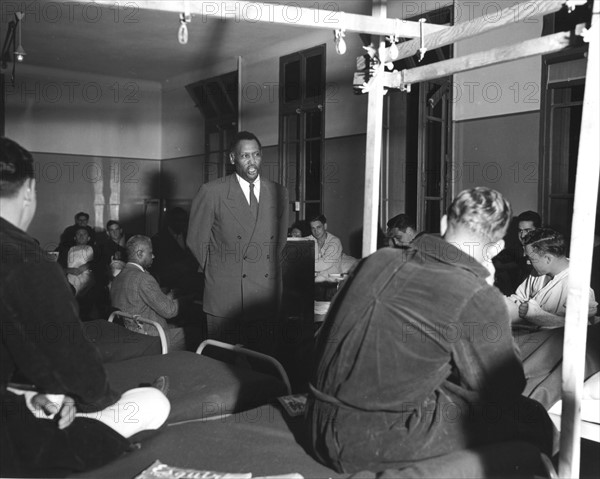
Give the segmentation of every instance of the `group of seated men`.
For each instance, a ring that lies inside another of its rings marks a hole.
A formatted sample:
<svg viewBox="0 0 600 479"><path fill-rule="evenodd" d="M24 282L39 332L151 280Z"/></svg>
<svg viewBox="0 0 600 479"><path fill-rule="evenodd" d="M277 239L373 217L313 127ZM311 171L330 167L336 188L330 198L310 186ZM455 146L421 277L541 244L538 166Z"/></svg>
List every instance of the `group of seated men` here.
<svg viewBox="0 0 600 479"><path fill-rule="evenodd" d="M340 472L397 467L463 449L512 440L530 441L549 456L553 451L551 423L542 405L522 396L526 379L510 327L527 319L537 328L555 327L560 323L540 311L555 304L554 317L564 313L563 303L549 299L561 289L568 265L563 239L557 234L541 228L523 237L524 251L539 275L506 299L494 285L494 268L489 251L501 251L511 215L510 203L498 192L485 187L461 191L442 219L441 236L424 234L379 250L356 264L338 292L317 337L305 420L312 454L323 463ZM65 275L50 261L26 232L35 212L36 200L33 160L28 152L9 139L0 140L2 180L0 194L2 265L1 280L2 360L2 475L32 474L59 465L68 471L88 469L120 454L128 445L127 439L146 429L155 430L166 420L170 403L157 389L139 388L119 395L111 389L93 346L85 340ZM126 242L127 265L112 283L111 298L118 307L134 308L131 297L152 301L144 291L158 295L168 315L178 310L173 298L163 293L147 272L154 258L151 239L137 234ZM136 400L141 420L125 428L102 411ZM324 216L310 223L317 249L332 243ZM49 322L66 331L59 342L41 342L35 333ZM33 391L13 383L19 372L38 389ZM103 446L90 450L88 437L94 437ZM596 303L590 295L590 307Z"/></svg>
<svg viewBox="0 0 600 479"><path fill-rule="evenodd" d="M75 223L64 230L58 249L58 262L62 267L79 305L82 320L106 318L111 310L117 309L158 322L166 331L170 349L179 350L185 347L182 329L166 323L181 313L180 302L175 295L186 300L199 295L202 289L201 276L197 274L197 262L186 245L187 214L183 209L176 207L167 212L165 226L151 238L141 235L133 235L127 242L121 224L115 220L107 221L105 234L97 234L89 224L89 215L83 211L75 214ZM158 335L156 329L145 324L141 329L145 334ZM143 275L136 275L133 271L140 271Z"/></svg>

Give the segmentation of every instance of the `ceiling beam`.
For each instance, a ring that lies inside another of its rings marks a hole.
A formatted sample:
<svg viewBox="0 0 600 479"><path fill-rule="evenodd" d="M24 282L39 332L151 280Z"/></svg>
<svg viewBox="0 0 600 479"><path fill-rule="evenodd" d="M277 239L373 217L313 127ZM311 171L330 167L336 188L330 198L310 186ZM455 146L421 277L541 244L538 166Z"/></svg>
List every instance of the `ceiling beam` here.
<svg viewBox="0 0 600 479"><path fill-rule="evenodd" d="M419 48L423 47L428 51L452 44L457 41L465 40L495 29L515 23L522 23L529 22L534 18L557 12L566 4L571 8L585 4L587 0L534 0L522 2L500 11L493 21L487 16L483 15L470 21L460 23L441 31L429 34L424 31L422 43L419 35L412 40L397 44L398 54L393 57L390 54L390 49L386 48L385 53L380 60L385 63L411 57L419 52Z"/></svg>
<svg viewBox="0 0 600 479"><path fill-rule="evenodd" d="M288 5L245 1L220 1L182 0L178 1L170 0L136 0L133 5L137 8L175 13L183 13L185 4L190 14L199 16L203 22L209 17L240 22L282 24L290 26L316 28L332 30L342 29L348 32L370 33L374 35L389 36L394 35L406 38L415 38L420 36L420 27L418 22L388 18L378 18L367 15L352 14L337 10L303 8L298 6L297 2L292 2ZM92 3L114 8L115 6L131 8L132 2L128 0L59 0L65 3ZM424 24L424 34L431 34L450 28L446 26L431 24ZM332 2L325 5L339 5Z"/></svg>
<svg viewBox="0 0 600 479"><path fill-rule="evenodd" d="M411 84L448 76L489 66L539 55L553 53L564 49L573 44L576 38L582 35L585 25L580 23L574 32L562 32L514 44L443 61L432 64L405 70L384 73L384 85L389 88L402 89Z"/></svg>

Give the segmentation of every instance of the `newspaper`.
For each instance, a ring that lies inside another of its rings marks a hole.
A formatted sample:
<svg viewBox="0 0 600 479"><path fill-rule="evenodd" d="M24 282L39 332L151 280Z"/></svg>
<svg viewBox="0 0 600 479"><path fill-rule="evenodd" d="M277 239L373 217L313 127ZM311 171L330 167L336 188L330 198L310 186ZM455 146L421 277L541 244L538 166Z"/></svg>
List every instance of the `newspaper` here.
<svg viewBox="0 0 600 479"><path fill-rule="evenodd" d="M181 468L167 465L157 460L134 478L137 479L252 479L252 473L228 473L186 468ZM257 477L253 479L303 479L302 475L295 473L282 475Z"/></svg>

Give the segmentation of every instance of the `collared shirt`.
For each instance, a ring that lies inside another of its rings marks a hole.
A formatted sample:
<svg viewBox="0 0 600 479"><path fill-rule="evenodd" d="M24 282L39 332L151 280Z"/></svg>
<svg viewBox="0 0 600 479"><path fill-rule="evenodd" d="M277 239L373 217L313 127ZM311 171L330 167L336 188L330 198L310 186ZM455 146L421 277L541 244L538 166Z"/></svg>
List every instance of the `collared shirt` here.
<svg viewBox="0 0 600 479"><path fill-rule="evenodd" d="M250 183L248 182L236 173L236 176L241 187L248 204L250 204L250 186L249 188ZM254 187L254 193L258 202L260 201L260 176L259 174L254 182L253 181Z"/></svg>
<svg viewBox="0 0 600 479"><path fill-rule="evenodd" d="M146 270L140 265L136 263L132 262L128 262L127 265L133 265L135 266L143 272L146 272Z"/></svg>
<svg viewBox="0 0 600 479"><path fill-rule="evenodd" d="M315 242L315 267L316 281L328 280L330 273L339 274L341 271L342 244L338 237L326 231L326 237L322 247L319 247L318 240L312 234L308 238Z"/></svg>
<svg viewBox="0 0 600 479"><path fill-rule="evenodd" d="M566 315L566 308L568 293L568 281L569 267L551 278L547 275L541 276L530 275L518 288L515 294L511 295L510 299L518 304L525 302L529 303L528 310L525 319L536 320L540 322L551 319L557 316L564 318ZM590 287L589 294L589 307L588 316L595 316L597 304L593 290ZM555 324L548 327L557 327Z"/></svg>

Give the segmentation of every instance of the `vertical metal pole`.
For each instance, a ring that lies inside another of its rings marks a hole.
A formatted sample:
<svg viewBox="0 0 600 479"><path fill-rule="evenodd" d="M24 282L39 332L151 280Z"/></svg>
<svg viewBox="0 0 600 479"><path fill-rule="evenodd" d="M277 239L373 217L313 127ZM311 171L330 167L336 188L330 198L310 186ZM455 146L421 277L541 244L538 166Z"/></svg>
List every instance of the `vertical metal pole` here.
<svg viewBox="0 0 600 479"><path fill-rule="evenodd" d="M377 247L378 216L380 181L383 122L383 99L384 91L382 75L376 75L372 87L369 93L368 104L366 151L364 203L363 226L363 237L362 256L366 257L375 251ZM373 17L385 18L387 14L387 0L373 0ZM381 37L373 37L373 43L378 46L380 59L382 58L385 50L385 39Z"/></svg>
<svg viewBox="0 0 600 479"><path fill-rule="evenodd" d="M600 53L598 45L600 33L599 17L600 13L600 1L595 0L593 6L592 25L585 39L589 44L586 78L576 177L569 274L569 284L563 353L562 380L562 400L561 429L559 463L559 476L563 478L572 478L579 477L580 469L580 446L581 434L580 411L583 388L588 313L589 291L595 220L600 172L600 139L598 135L599 121L599 83Z"/></svg>
<svg viewBox="0 0 600 479"><path fill-rule="evenodd" d="M239 132L243 130L242 125L242 94L243 90L242 79L243 78L242 71L242 57L238 56L237 60L238 88L238 97L237 110L238 108L237 115L237 131ZM227 148L230 145L226 145Z"/></svg>

